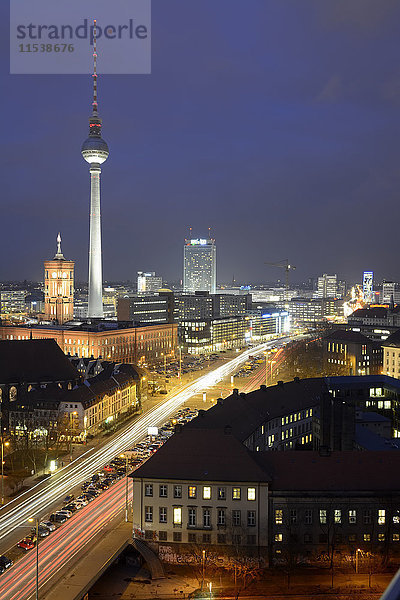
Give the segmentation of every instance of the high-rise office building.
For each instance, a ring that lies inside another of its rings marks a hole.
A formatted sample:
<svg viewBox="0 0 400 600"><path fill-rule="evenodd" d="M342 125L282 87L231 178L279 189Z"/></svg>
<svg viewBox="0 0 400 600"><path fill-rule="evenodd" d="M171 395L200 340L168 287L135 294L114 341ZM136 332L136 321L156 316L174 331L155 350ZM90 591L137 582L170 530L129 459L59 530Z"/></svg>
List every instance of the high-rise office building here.
<svg viewBox="0 0 400 600"><path fill-rule="evenodd" d="M322 276L318 277L318 281L317 288L315 295L315 297L320 298L333 298L337 296L337 274L333 275L323 274Z"/></svg>
<svg viewBox="0 0 400 600"><path fill-rule="evenodd" d="M156 276L156 272L146 272L138 271L137 284L137 289L138 293L155 292L162 288L163 282L161 277Z"/></svg>
<svg viewBox="0 0 400 600"><path fill-rule="evenodd" d="M183 283L184 291L192 292L199 291L207 291L212 294L216 294L216 247L214 239L204 239L186 239L184 247L184 264Z"/></svg>
<svg viewBox="0 0 400 600"><path fill-rule="evenodd" d="M104 315L102 297L102 256L101 233L100 184L101 164L107 159L109 152L107 144L101 137L101 131L102 121L98 114L97 91L97 59L96 36L96 21L94 21L94 30L93 53L94 62L93 83L94 87L93 94L92 114L89 120L89 136L82 145L82 156L90 165L91 196L90 201L90 230L89 253L88 317L102 318Z"/></svg>
<svg viewBox="0 0 400 600"><path fill-rule="evenodd" d="M45 278L44 276L45 290L44 289L45 298L45 318L49 321L55 321L60 325L73 319L74 270L74 261L70 261L64 258L61 248L61 237L59 232L57 239L57 252L52 260L44 261Z"/></svg>
<svg viewBox="0 0 400 600"><path fill-rule="evenodd" d="M363 275L363 289L364 301L367 303L371 303L373 300L373 272L364 272Z"/></svg>

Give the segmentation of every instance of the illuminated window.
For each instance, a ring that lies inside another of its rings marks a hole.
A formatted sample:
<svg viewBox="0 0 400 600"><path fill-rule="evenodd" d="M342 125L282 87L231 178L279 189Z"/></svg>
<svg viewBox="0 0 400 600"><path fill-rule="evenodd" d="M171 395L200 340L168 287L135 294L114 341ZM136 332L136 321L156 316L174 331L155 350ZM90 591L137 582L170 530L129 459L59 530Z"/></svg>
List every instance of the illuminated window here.
<svg viewBox="0 0 400 600"><path fill-rule="evenodd" d="M400 511L398 510L396 510L393 515L393 524L400 524Z"/></svg>
<svg viewBox="0 0 400 600"><path fill-rule="evenodd" d="M392 541L395 542L399 542L400 540L400 534L398 533L393 533L392 537Z"/></svg>
<svg viewBox="0 0 400 600"><path fill-rule="evenodd" d="M295 509L290 509L290 523L295 524L297 523L297 510Z"/></svg>
<svg viewBox="0 0 400 600"><path fill-rule="evenodd" d="M385 509L379 509L378 512L378 525L384 525L386 520L385 515Z"/></svg>
<svg viewBox="0 0 400 600"><path fill-rule="evenodd" d="M226 498L226 488L224 487L219 487L218 490L218 500L225 500Z"/></svg>
<svg viewBox="0 0 400 600"><path fill-rule="evenodd" d="M241 496L241 488L239 487L234 487L232 490L232 499L235 500L240 500Z"/></svg>
<svg viewBox="0 0 400 600"><path fill-rule="evenodd" d="M378 541L380 542L384 542L385 540L385 534L383 533L378 533Z"/></svg>
<svg viewBox="0 0 400 600"><path fill-rule="evenodd" d="M275 542L282 542L283 540L283 535L282 533L278 533L276 534L275 535Z"/></svg>
<svg viewBox="0 0 400 600"><path fill-rule="evenodd" d="M209 500L210 498L211 500L211 487L209 486L203 486L203 499Z"/></svg>
<svg viewBox="0 0 400 600"><path fill-rule="evenodd" d="M196 498L197 494L197 487L195 486L189 486L188 489L188 497L191 498Z"/></svg>
<svg viewBox="0 0 400 600"><path fill-rule="evenodd" d="M248 488L247 491L247 498L249 501L253 501L256 500L256 489L254 488Z"/></svg>
<svg viewBox="0 0 400 600"><path fill-rule="evenodd" d="M337 523L341 523L342 521L341 514L341 510L339 509L335 509L334 512L334 522Z"/></svg>
<svg viewBox="0 0 400 600"><path fill-rule="evenodd" d="M181 525L182 523L182 508L180 507L174 507L173 510L173 521L174 525Z"/></svg>
<svg viewBox="0 0 400 600"><path fill-rule="evenodd" d="M356 511L354 510L350 510L348 511L349 523L351 524L355 524L356 522Z"/></svg>
<svg viewBox="0 0 400 600"><path fill-rule="evenodd" d="M327 522L327 510L323 509L320 509L319 512L319 519L321 524L326 524Z"/></svg>
<svg viewBox="0 0 400 600"><path fill-rule="evenodd" d="M283 522L283 510L281 509L276 509L275 512L275 524L282 524Z"/></svg>
<svg viewBox="0 0 400 600"><path fill-rule="evenodd" d="M363 536L363 541L366 542L370 542L371 540L371 534L369 533L364 533Z"/></svg>

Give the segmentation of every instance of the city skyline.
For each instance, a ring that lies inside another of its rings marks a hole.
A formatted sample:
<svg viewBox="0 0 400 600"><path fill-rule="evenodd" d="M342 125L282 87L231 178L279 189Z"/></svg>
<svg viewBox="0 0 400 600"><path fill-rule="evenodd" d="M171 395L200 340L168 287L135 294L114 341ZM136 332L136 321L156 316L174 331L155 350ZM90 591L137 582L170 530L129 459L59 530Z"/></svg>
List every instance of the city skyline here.
<svg viewBox="0 0 400 600"><path fill-rule="evenodd" d="M125 280L145 264L168 279L180 279L182 256L181 242L190 225L200 232L211 226L219 246L218 269L220 280L262 281L276 279L276 274L263 263L288 258L296 264L295 282L327 271L354 280L366 268L373 270L378 279L400 280L396 257L397 177L398 104L400 99L396 55L397 35L392 26L400 9L392 3L363 2L362 20L357 20L359 3L354 1L345 13L334 2L320 3L304 0L301 12L294 3L255 2L248 14L224 2L213 8L206 2L189 8L179 1L153 7L153 72L151 76L105 76L101 78L102 113L107 122L107 137L114 148L103 183L104 196L110 199L103 208L104 280ZM3 269L2 279L40 279L40 264L50 251L55 231L62 230L66 251L77 263L77 280L87 280L87 180L77 153L86 116L84 100L91 85L86 76L6 76L3 69L4 108L9 116L4 126L5 141L3 149L5 213L2 252L11 246L16 226L25 243L16 245ZM193 36L183 35L170 44L163 30L165 22L172 26L178 14L187 27L197 21ZM377 202L391 217L384 228L376 228L373 218ZM66 182L60 190L55 173L61 158ZM64 140L56 156L52 150L55 138ZM3 19L3 43L7 44L7 17ZM30 103L22 92L29 86ZM31 160L21 162L21 152ZM340 228L331 226L340 220Z"/></svg>

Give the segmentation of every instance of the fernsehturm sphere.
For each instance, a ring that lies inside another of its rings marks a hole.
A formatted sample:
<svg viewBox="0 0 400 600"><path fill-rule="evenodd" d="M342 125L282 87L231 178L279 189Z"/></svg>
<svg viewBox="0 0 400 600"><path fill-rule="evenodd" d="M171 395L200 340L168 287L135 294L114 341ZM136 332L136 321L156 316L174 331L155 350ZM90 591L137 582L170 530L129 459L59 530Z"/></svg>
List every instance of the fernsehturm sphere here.
<svg viewBox="0 0 400 600"><path fill-rule="evenodd" d="M94 21L94 31L93 54L94 61L93 84L93 103L92 114L89 120L89 136L82 145L81 151L84 158L90 165L90 232L89 249L88 316L100 318L104 317L102 294L102 257L101 234L100 176L101 172L100 165L107 159L109 152L107 144L101 137L101 131L102 121L98 114L97 91L97 70L96 21Z"/></svg>

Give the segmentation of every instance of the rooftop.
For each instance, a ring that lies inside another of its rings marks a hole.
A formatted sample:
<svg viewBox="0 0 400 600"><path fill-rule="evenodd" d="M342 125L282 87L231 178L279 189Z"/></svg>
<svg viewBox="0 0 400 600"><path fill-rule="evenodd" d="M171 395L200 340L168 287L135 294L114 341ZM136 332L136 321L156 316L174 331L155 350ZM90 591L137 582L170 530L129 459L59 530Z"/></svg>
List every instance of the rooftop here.
<svg viewBox="0 0 400 600"><path fill-rule="evenodd" d="M67 357L58 345L54 339L35 339L33 340L0 340L0 383L7 384L42 382L51 382L74 381L80 379L80 375Z"/></svg>

